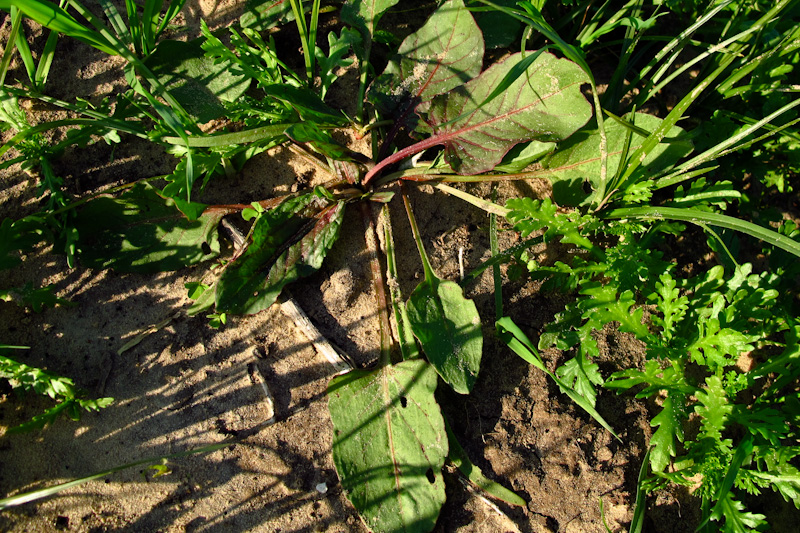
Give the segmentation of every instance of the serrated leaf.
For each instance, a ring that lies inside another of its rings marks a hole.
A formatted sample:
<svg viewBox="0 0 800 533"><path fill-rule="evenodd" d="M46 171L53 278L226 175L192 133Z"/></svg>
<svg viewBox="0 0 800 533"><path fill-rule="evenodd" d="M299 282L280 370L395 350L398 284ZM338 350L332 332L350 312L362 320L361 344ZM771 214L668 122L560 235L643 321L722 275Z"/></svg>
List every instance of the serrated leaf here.
<svg viewBox="0 0 800 533"><path fill-rule="evenodd" d="M650 442L651 453L650 462L653 472L662 472L671 463L671 458L676 456L676 439L682 443L684 438L682 426L683 410L682 412L683 395L675 393L669 393L664 400L661 412L651 420L650 425L658 428L651 437Z"/></svg>
<svg viewBox="0 0 800 533"><path fill-rule="evenodd" d="M740 353L751 351L755 348L751 343L758 340L759 335L749 335L731 328L721 328L719 320L715 318L711 318L698 323L699 337L687 348L691 359L699 364L712 368L723 367L735 363Z"/></svg>
<svg viewBox="0 0 800 533"><path fill-rule="evenodd" d="M514 229L520 232L523 238L538 230L545 229L544 240L551 241L557 236L561 235L561 242L575 245L590 250L594 244L581 234L581 229L584 224L592 220L590 216L582 216L576 211L568 213L558 213L558 207L549 199L537 200L527 197L510 199L505 206L510 210L506 218L514 224Z"/></svg>
<svg viewBox="0 0 800 533"><path fill-rule="evenodd" d="M731 493L727 493L718 503L720 511L720 518L724 516L725 520L722 531L725 533L749 533L767 524L765 515L746 512L743 504L737 500L734 499Z"/></svg>
<svg viewBox="0 0 800 533"><path fill-rule="evenodd" d="M337 239L344 212L344 202L331 203L310 193L285 200L275 208L259 217L252 232L252 240L243 254L229 265L218 280L215 293L217 312L237 314L253 314L272 305L285 285L317 271L330 248Z"/></svg>
<svg viewBox="0 0 800 533"><path fill-rule="evenodd" d="M593 407L596 402L596 393L594 385L603 385L603 380L599 372L599 367L596 363L589 361L584 356L578 356L567 361L556 370L558 377L579 394L587 399Z"/></svg>
<svg viewBox="0 0 800 533"><path fill-rule="evenodd" d="M661 274L659 282L655 282L657 291L651 294L648 298L655 301L657 306L663 317L654 316L650 319L662 328L661 334L667 341L672 339L676 326L686 314L688 307L688 298L685 296L680 296L680 291L676 287L677 283L667 270Z"/></svg>
<svg viewBox="0 0 800 533"><path fill-rule="evenodd" d="M75 305L67 299L60 298L54 294L55 286L51 285L35 288L31 282L27 282L25 286L0 292L0 300L9 301L14 301L20 306L25 306L29 307L35 312L40 312L45 306L54 307L57 305Z"/></svg>
<svg viewBox="0 0 800 533"><path fill-rule="evenodd" d="M189 42L170 40L162 41L148 58L145 63L179 103L200 123L205 123L223 116L227 112L223 102L234 102L243 95L250 85L250 79L232 69L227 61L219 62L206 56L202 46L202 38Z"/></svg>
<svg viewBox="0 0 800 533"><path fill-rule="evenodd" d="M399 60L390 62L384 72L373 85L370 92L385 113L390 113L399 107L402 117L416 104L423 104L417 109L426 109L429 102L436 96L447 92L477 76L481 72L484 49L483 38L477 25L462 0L448 0L434 12L422 28L405 39L398 50Z"/></svg>
<svg viewBox="0 0 800 533"><path fill-rule="evenodd" d="M722 442L722 432L725 428L726 419L731 415L734 406L730 404L719 376L709 376L706 380L706 387L695 394L700 405L695 406L695 412L701 417L702 431L705 437L710 438L714 441L720 443Z"/></svg>
<svg viewBox="0 0 800 533"><path fill-rule="evenodd" d="M579 394L546 367L540 356L529 339L509 317L503 317L495 323L499 337L505 343L516 353L525 360L552 378L562 392L570 397L575 403L589 414L600 424L619 440L618 436L609 425L584 396Z"/></svg>
<svg viewBox="0 0 800 533"><path fill-rule="evenodd" d="M174 200L161 197L152 186L140 183L118 198L103 197L90 201L76 211L75 225L79 233L78 245L81 251L79 258L84 265L90 268L103 269L112 268L119 271L146 273L175 270L213 258L219 253L217 228L223 213L208 213L195 220L188 220L177 208Z"/></svg>
<svg viewBox="0 0 800 533"><path fill-rule="evenodd" d="M462 288L456 283L435 278L427 278L417 286L410 296L406 307L408 318L414 334L419 340L428 359L445 382L457 392L464 394L469 393L474 385L479 371L482 354L483 342L480 319L474 302L464 297Z"/></svg>
<svg viewBox="0 0 800 533"><path fill-rule="evenodd" d="M432 530L445 499L444 482L440 471L449 450L444 421L434 398L437 376L432 367L424 360L409 360L373 371L357 370L333 379L328 386L329 409L334 428L333 459L344 490L369 527L376 532L426 532Z"/></svg>
<svg viewBox="0 0 800 533"><path fill-rule="evenodd" d="M591 194L583 190L584 183L589 183L594 190L599 187L601 161L600 148L600 136L596 124L592 123L559 145L559 149L546 159L544 163L553 187L553 194L555 201L562 205L577 206L585 202ZM688 140L666 144L661 144L649 153L640 170L644 175L651 174L674 163L692 151L692 145ZM615 121L605 121L604 125L608 149L607 169L608 175L612 176L616 173L629 129ZM662 121L657 117L637 112L635 126L650 131L655 130ZM632 152L642 144L644 138L633 133L629 151ZM681 128L675 127L670 132L670 136L676 136L684 132Z"/></svg>
<svg viewBox="0 0 800 533"><path fill-rule="evenodd" d="M515 66L525 60L519 52L492 66L475 79L445 95L434 98L428 120L435 133L435 138L429 141L445 145L445 159L457 173L471 175L493 169L514 145L527 141L555 142L567 138L586 123L592 115L591 107L580 91L581 85L590 82L582 69L568 60L559 59L548 53L541 53L531 65L508 88L501 97L485 102L495 88Z"/></svg>

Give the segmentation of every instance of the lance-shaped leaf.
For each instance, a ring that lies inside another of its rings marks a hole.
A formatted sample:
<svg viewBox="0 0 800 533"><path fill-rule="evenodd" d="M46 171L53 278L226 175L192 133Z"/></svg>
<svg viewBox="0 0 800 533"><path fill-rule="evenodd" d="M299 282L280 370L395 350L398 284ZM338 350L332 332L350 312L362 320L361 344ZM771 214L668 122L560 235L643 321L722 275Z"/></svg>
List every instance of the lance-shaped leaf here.
<svg viewBox="0 0 800 533"><path fill-rule="evenodd" d="M480 368L483 342L480 319L474 302L464 297L462 288L455 282L443 280L435 276L427 277L418 285L409 298L407 305L407 313L413 332L420 342L428 359L444 380L457 392L464 394L469 393L474 385Z"/></svg>
<svg viewBox="0 0 800 533"><path fill-rule="evenodd" d="M476 174L493 169L513 146L521 142L532 140L553 142L565 139L585 124L591 116L591 107L580 91L581 85L589 83L589 79L580 67L566 59L559 59L548 53L542 53L509 86L503 94L492 99L487 99L514 67L524 60L522 54L516 54L484 71L479 77L445 95L434 98L428 119L436 134L428 142L445 145L445 158L453 169L462 174Z"/></svg>
<svg viewBox="0 0 800 533"><path fill-rule="evenodd" d="M449 0L437 9L422 28L405 39L398 50L399 60L390 62L384 72L373 85L371 93L384 112L391 113L398 109L403 116L419 103L418 111L424 111L432 98L447 92L469 81L480 73L484 51L483 38L477 24L461 0Z"/></svg>
<svg viewBox="0 0 800 533"><path fill-rule="evenodd" d="M161 197L152 186L140 183L118 198L101 197L89 202L77 210L75 223L79 237L78 243L82 265L92 268L101 269L112 268L119 271L146 273L175 270L216 257L219 252L217 227L224 213L210 210L195 220L189 220L179 211L174 200ZM203 205L192 203L193 210L202 211Z"/></svg>
<svg viewBox="0 0 800 533"><path fill-rule="evenodd" d="M285 285L315 272L319 269L328 251L337 239L344 211L344 202L332 203L311 193L308 193L285 201L256 220L252 235L252 240L245 252L228 266L219 279L216 289L216 311L237 314L252 314L267 308L274 303Z"/></svg>
<svg viewBox="0 0 800 533"><path fill-rule="evenodd" d="M595 124L591 124L571 137L559 146L559 150L555 152L544 161L553 187L554 198L559 205L576 206L586 201L590 195L583 188L584 183L589 183L594 190L598 187L600 178L601 157L600 150L600 135ZM650 152L640 167L640 171L643 175L652 174L675 163L693 150L692 143L687 140L660 144ZM610 176L616 173L623 150L628 129L617 121L607 120L604 125L608 148L607 171ZM641 130L650 131L656 130L663 121L657 117L637 112L634 125ZM635 151L644 142L644 137L634 132L630 141L629 153ZM669 135L675 137L684 132L680 127L673 127Z"/></svg>
<svg viewBox="0 0 800 533"><path fill-rule="evenodd" d="M441 470L448 452L448 442L443 418L433 396L437 380L435 371L425 361L417 359L402 362L393 366L384 366L374 371L357 370L333 379L329 386L329 408L334 428L333 459L343 487L368 526L376 532L426 532L432 530L445 499L444 483Z"/></svg>

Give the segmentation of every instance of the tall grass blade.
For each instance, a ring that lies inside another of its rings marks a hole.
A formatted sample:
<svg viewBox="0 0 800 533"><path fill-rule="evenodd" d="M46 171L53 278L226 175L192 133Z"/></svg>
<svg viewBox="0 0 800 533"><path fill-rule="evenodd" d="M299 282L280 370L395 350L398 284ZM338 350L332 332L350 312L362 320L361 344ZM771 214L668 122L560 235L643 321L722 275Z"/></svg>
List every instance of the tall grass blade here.
<svg viewBox="0 0 800 533"><path fill-rule="evenodd" d="M604 215L604 218L615 219L624 219L628 218L650 220L659 220L663 219L687 222L699 225L705 224L729 229L743 233L784 250L800 258L800 243L776 232L749 222L733 217L716 213L684 208L655 207L617 208Z"/></svg>

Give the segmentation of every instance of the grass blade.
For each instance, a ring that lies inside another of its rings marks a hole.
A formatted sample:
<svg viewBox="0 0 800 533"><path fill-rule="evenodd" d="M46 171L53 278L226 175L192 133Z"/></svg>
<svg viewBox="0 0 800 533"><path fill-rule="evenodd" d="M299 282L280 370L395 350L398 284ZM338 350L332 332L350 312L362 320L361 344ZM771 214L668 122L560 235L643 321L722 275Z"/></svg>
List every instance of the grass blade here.
<svg viewBox="0 0 800 533"><path fill-rule="evenodd" d="M616 209L604 215L605 218L618 219L626 219L626 218L659 220L663 219L683 221L699 225L705 224L729 229L743 233L784 250L800 258L800 243L774 231L737 218L716 213L682 208L658 207L635 207Z"/></svg>
<svg viewBox="0 0 800 533"><path fill-rule="evenodd" d="M70 488L83 484L90 481L102 478L114 473L141 465L158 463L167 460L215 451L231 445L231 442L225 442L163 456L153 457L118 466L81 478L53 486L6 498L0 500L0 511L7 508L20 505L42 499L59 493Z"/></svg>

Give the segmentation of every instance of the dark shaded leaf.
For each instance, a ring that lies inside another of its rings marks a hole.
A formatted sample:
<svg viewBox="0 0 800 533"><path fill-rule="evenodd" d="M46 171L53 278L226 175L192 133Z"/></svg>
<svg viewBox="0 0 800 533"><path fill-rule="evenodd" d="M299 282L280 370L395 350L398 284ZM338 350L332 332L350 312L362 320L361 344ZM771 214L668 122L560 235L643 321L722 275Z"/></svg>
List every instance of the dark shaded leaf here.
<svg viewBox="0 0 800 533"><path fill-rule="evenodd" d="M242 28L252 28L258 31L262 31L273 27L280 24L294 20L294 14L289 0L248 0L245 11L240 18L239 22Z"/></svg>
<svg viewBox="0 0 800 533"><path fill-rule="evenodd" d="M218 312L237 314L253 314L272 305L286 284L311 274L318 270L326 254L338 237L344 210L344 202L332 203L311 193L285 200L275 208L259 217L252 232L252 241L242 255L228 266L218 281L216 289L216 307Z"/></svg>
<svg viewBox="0 0 800 533"><path fill-rule="evenodd" d="M432 530L445 499L444 483L441 472L448 450L444 421L434 396L437 380L436 374L427 362L418 359L382 367L374 371L357 370L333 379L328 388L329 408L334 428L333 457L342 485L351 501L371 529L377 532L426 532Z"/></svg>
<svg viewBox="0 0 800 533"><path fill-rule="evenodd" d="M219 244L216 229L223 213L208 213L195 220L188 220L177 208L174 200L161 197L151 185L138 184L119 198L102 197L89 202L77 210L75 225L79 233L78 246L81 251L80 259L84 266L97 269L113 268L118 271L145 273L174 270L213 258L219 253Z"/></svg>
<svg viewBox="0 0 800 533"><path fill-rule="evenodd" d="M234 71L228 62L218 62L206 56L201 46L203 40L199 39L189 42L167 40L160 43L155 50L146 60L146 64L181 105L200 123L205 123L223 116L226 110L223 101L232 102L241 97L249 87L250 81L245 75Z"/></svg>
<svg viewBox="0 0 800 533"><path fill-rule="evenodd" d="M399 0L347 0L342 7L341 12L341 20L348 24L360 30L366 39L371 40L375 32L375 27L383 14L391 7L397 4Z"/></svg>

